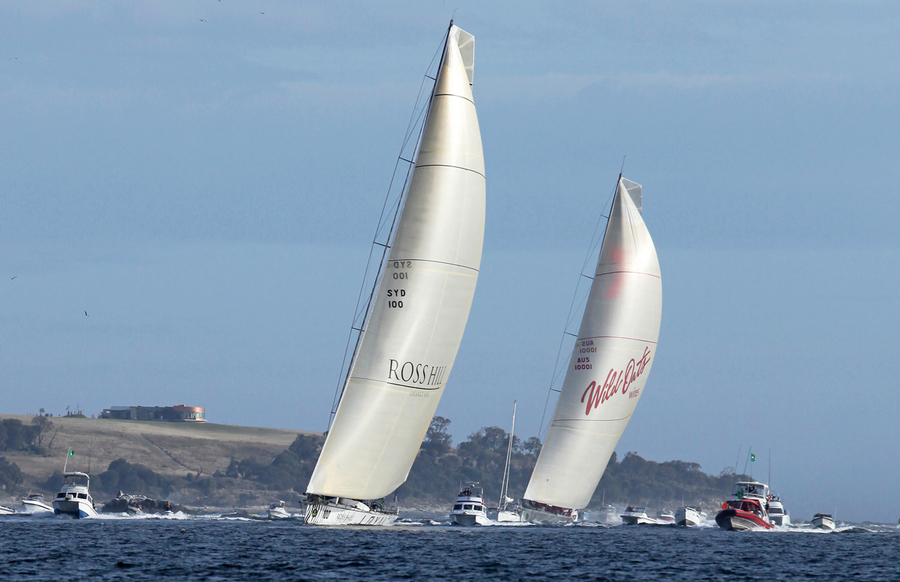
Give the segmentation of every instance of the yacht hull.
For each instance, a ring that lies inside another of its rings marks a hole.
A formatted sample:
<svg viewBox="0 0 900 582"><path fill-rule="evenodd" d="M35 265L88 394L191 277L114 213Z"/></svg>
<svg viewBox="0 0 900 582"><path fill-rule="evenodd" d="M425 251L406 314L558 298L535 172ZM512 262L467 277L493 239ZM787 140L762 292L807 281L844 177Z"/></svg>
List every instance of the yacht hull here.
<svg viewBox="0 0 900 582"><path fill-rule="evenodd" d="M740 531L765 530L774 528L772 524L764 520L755 514L737 509L724 509L717 514L716 519L716 523L722 528L727 530Z"/></svg>
<svg viewBox="0 0 900 582"><path fill-rule="evenodd" d="M94 518L99 516L91 504L87 500L79 499L66 500L64 499L58 499L53 501L53 510L54 514L68 516L76 518Z"/></svg>
<svg viewBox="0 0 900 582"><path fill-rule="evenodd" d="M398 514L364 508L365 504L359 503L354 507L332 502L326 503L313 503L307 504L305 514L305 525L332 526L359 525L384 526L392 525L398 518Z"/></svg>

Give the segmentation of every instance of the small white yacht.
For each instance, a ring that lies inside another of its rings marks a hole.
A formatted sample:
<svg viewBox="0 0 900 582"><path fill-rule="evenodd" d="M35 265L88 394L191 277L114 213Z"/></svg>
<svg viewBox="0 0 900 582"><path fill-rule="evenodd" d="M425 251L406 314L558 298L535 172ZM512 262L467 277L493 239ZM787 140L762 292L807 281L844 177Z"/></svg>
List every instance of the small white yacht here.
<svg viewBox="0 0 900 582"><path fill-rule="evenodd" d="M675 524L676 520L675 514L668 510L664 510L659 512L657 516L657 522L665 524Z"/></svg>
<svg viewBox="0 0 900 582"><path fill-rule="evenodd" d="M706 514L699 509L691 506L683 506L676 511L675 516L675 523L680 526L693 527L700 525L705 520Z"/></svg>
<svg viewBox="0 0 900 582"><path fill-rule="evenodd" d="M0 505L0 515L10 515L15 513L15 511L11 508L4 506Z"/></svg>
<svg viewBox="0 0 900 582"><path fill-rule="evenodd" d="M469 526L480 525L488 525L491 523L487 516L483 495L483 490L478 483L472 483L462 488L450 514L451 523L455 525Z"/></svg>
<svg viewBox="0 0 900 582"><path fill-rule="evenodd" d="M55 515L67 515L77 518L92 518L98 516L93 504L93 500L89 492L89 484L90 478L88 474L80 472L64 472L64 478L62 486L52 504Z"/></svg>
<svg viewBox="0 0 900 582"><path fill-rule="evenodd" d="M817 529L834 530L835 528L835 523L833 518L831 514L816 513L812 520L812 526Z"/></svg>
<svg viewBox="0 0 900 582"><path fill-rule="evenodd" d="M648 516L645 510L645 508L628 506L625 511L621 516L624 525L658 524L657 520Z"/></svg>
<svg viewBox="0 0 900 582"><path fill-rule="evenodd" d="M776 495L770 495L768 503L768 512L769 520L773 525L780 526L789 526L791 525L789 513L784 508L780 497Z"/></svg>
<svg viewBox="0 0 900 582"><path fill-rule="evenodd" d="M609 526L621 525L623 521L615 507L612 505L606 504L608 505L603 505L599 513L600 517L598 521L602 524Z"/></svg>
<svg viewBox="0 0 900 582"><path fill-rule="evenodd" d="M42 494L34 493L22 500L22 512L30 515L42 513L53 513L53 508L45 502Z"/></svg>
<svg viewBox="0 0 900 582"><path fill-rule="evenodd" d="M286 509L284 501L279 500L279 501L271 503L268 508L267 513L269 519L284 519L293 517Z"/></svg>

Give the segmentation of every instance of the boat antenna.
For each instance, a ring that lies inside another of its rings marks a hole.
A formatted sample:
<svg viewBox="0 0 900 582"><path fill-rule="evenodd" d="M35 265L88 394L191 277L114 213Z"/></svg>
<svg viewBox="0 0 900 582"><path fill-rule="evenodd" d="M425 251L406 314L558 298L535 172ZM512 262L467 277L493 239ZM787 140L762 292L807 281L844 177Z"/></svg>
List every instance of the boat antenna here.
<svg viewBox="0 0 900 582"><path fill-rule="evenodd" d="M350 332L345 346L345 350L325 433L327 437L345 388L349 380L364 333L367 326L373 299L382 277L384 264L387 259L393 235L413 173L422 137L430 112L439 71L443 62L450 27L438 47L441 56L434 77L429 73L437 57L437 50L423 78L408 126L402 142L375 231L358 297ZM401 171L400 166L401 162L406 164L405 177L396 201L391 202L394 185ZM376 269L372 269L376 246L381 248L381 255ZM413 135L415 139L412 154L408 160L404 155ZM427 99L427 103L421 104L428 80L432 82ZM383 243L379 239L387 224L386 215L390 216L389 228ZM370 271L375 273L368 295L365 294ZM354 345L351 353L350 346L352 342ZM355 343L353 337L356 333Z"/></svg>
<svg viewBox="0 0 900 582"><path fill-rule="evenodd" d="M624 154L621 166L620 171L619 177L621 178L624 171L624 168L626 156Z"/></svg>

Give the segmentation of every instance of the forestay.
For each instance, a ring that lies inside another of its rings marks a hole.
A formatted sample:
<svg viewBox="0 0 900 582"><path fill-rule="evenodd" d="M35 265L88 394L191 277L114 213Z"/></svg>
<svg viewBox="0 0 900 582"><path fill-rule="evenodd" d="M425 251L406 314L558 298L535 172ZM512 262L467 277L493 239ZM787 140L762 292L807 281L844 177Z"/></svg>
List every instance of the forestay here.
<svg viewBox="0 0 900 582"><path fill-rule="evenodd" d="M485 208L485 180L481 137L471 89L474 55L474 37L455 26L450 27L417 159L387 263L332 426L307 490L311 494L374 500L388 495L405 481L449 377L463 335L475 289L482 252Z"/></svg>
<svg viewBox="0 0 900 582"><path fill-rule="evenodd" d="M659 265L656 250L640 213L641 186L620 177L614 198L596 271L578 335L550 428L524 496L528 500L565 508L580 509L587 506L644 389L656 351L660 325L662 296Z"/></svg>

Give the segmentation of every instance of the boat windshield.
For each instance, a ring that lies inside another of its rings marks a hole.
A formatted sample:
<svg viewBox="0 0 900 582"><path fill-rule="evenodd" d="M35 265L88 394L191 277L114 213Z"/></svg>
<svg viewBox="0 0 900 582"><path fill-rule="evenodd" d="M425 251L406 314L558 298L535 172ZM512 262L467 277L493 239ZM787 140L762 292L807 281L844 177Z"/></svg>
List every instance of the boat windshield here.
<svg viewBox="0 0 900 582"><path fill-rule="evenodd" d="M89 479L86 475L68 475L64 477L63 486L76 487L88 487Z"/></svg>

